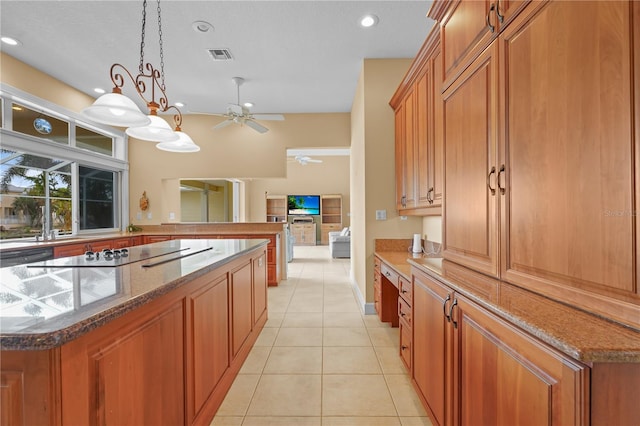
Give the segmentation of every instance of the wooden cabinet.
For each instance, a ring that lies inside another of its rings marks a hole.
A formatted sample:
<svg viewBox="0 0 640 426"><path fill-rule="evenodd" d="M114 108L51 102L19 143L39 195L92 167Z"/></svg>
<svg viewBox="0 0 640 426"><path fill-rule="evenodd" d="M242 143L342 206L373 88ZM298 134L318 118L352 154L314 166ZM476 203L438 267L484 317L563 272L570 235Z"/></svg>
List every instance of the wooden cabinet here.
<svg viewBox="0 0 640 426"><path fill-rule="evenodd" d="M400 276L398 279L399 286L398 291L398 313L400 332L400 338L399 353L400 357L409 372L412 368L413 348L412 339L413 330L412 307L413 300L412 295L411 282Z"/></svg>
<svg viewBox="0 0 640 426"><path fill-rule="evenodd" d="M188 282L184 282L169 292L56 348L36 351L2 351L0 362L2 425L67 424L108 424L131 425L154 424L209 424L234 380L267 319L265 249L256 250Z"/></svg>
<svg viewBox="0 0 640 426"><path fill-rule="evenodd" d="M193 379L193 393L192 404L188 409L189 418L195 419L220 381L230 365L229 346L229 309L228 304L229 294L227 275L223 275L192 293L189 297L190 310L193 321L193 338L190 342L193 359L190 375Z"/></svg>
<svg viewBox="0 0 640 426"><path fill-rule="evenodd" d="M290 225L291 234L295 239L295 245L305 246L306 245L316 245L316 223L295 223Z"/></svg>
<svg viewBox="0 0 640 426"><path fill-rule="evenodd" d="M252 324L255 325L261 318L267 314L267 263L265 254L258 257L252 260L253 288L253 320Z"/></svg>
<svg viewBox="0 0 640 426"><path fill-rule="evenodd" d="M396 207L402 215L423 215L440 214L442 199L442 102L440 95L440 84L436 84L435 78L441 78L441 56L439 46L438 31L432 31L401 84L389 103L395 109Z"/></svg>
<svg viewBox="0 0 640 426"><path fill-rule="evenodd" d="M443 256L493 276L498 276L498 225L497 221L498 203L501 192L498 186L498 175L502 176L498 166L497 133L498 118L497 89L497 46L493 45L479 56L443 94L444 112L445 199L443 217Z"/></svg>
<svg viewBox="0 0 640 426"><path fill-rule="evenodd" d="M182 302L172 302L166 299L109 324L97 332L90 333L61 347L61 386L62 424L182 424L184 420L184 348L183 344L184 310Z"/></svg>
<svg viewBox="0 0 640 426"><path fill-rule="evenodd" d="M172 239L172 235L147 235L143 236L144 244L148 244L157 242L168 241Z"/></svg>
<svg viewBox="0 0 640 426"><path fill-rule="evenodd" d="M252 272L250 262L230 272L231 299L231 303L232 351L234 357L238 352L251 332L253 324L253 313L251 303L246 302L252 300Z"/></svg>
<svg viewBox="0 0 640 426"><path fill-rule="evenodd" d="M502 277L508 281L539 289L555 297L566 297L566 288L573 288L572 300L600 313L610 312L627 322L640 326L640 289L638 285L638 213L638 145L640 138L637 128L640 123L638 85L640 6L635 2L573 2L553 1L539 8L528 7L500 36L501 79L504 83L500 111L506 125L501 134L505 152L506 173L502 181L507 189L501 211L502 235ZM604 298L585 294L585 289L596 295L612 296L622 301L618 306L603 305ZM632 311L625 305L632 300L636 306ZM553 40L554 48L548 51L545 47ZM540 202L539 194L544 194L545 203Z"/></svg>
<svg viewBox="0 0 640 426"><path fill-rule="evenodd" d="M499 33L529 0L479 0L475 1L457 0L441 20L441 36L443 43L443 56L444 82L443 89L448 87L477 56L497 37Z"/></svg>
<svg viewBox="0 0 640 426"><path fill-rule="evenodd" d="M449 328L446 317L443 313L443 306L451 297L449 288L433 280L421 273L414 273L412 278L413 284L413 356L415 360L413 364L412 377L419 396L423 403L430 413L430 417L435 425L452 425L451 410L446 410L446 401L451 399L444 394L448 388L445 384L449 378L447 374L447 368L450 364L447 354L447 337Z"/></svg>
<svg viewBox="0 0 640 426"><path fill-rule="evenodd" d="M266 222L287 222L287 195L266 195Z"/></svg>
<svg viewBox="0 0 640 426"><path fill-rule="evenodd" d="M386 322L390 323L392 327L397 327L399 323L398 301L400 280L403 278L389 265L376 256L374 259L374 302L376 310L381 322Z"/></svg>
<svg viewBox="0 0 640 426"><path fill-rule="evenodd" d="M509 2L510 22L499 27L500 34L480 53L461 56L467 64L444 91L445 201L443 219L443 257L477 270L637 327L640 326L640 289L637 271L639 249L637 235L640 218L636 213L638 197L638 137L640 97L637 92L640 58L638 24L640 17L638 2ZM456 39L446 28L460 11L480 9L482 2L458 2L441 30L451 35L442 47L445 60ZM582 52L600 46L587 56Z"/></svg>
<svg viewBox="0 0 640 426"><path fill-rule="evenodd" d="M321 195L321 210L320 218L321 236L320 240L322 245L326 245L329 244L329 240L328 233L342 230L342 195Z"/></svg>
<svg viewBox="0 0 640 426"><path fill-rule="evenodd" d="M517 424L550 425L579 424L584 422L585 407L589 404L587 396L589 372L586 367L554 351L486 311L463 296L453 294L451 324L453 328L453 340L452 344L454 389L454 422L462 425L487 424ZM456 413L461 417L455 422Z"/></svg>
<svg viewBox="0 0 640 426"><path fill-rule="evenodd" d="M519 424L552 425L589 423L584 417L588 404L589 368L555 351L461 295L413 268L414 294L413 322L414 326L414 357L413 380L436 425Z"/></svg>

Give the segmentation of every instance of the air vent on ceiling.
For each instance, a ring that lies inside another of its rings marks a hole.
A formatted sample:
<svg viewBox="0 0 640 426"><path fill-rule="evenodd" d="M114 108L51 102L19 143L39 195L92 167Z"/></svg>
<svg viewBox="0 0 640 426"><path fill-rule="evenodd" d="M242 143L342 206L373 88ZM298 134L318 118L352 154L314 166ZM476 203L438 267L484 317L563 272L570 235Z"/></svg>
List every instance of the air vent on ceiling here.
<svg viewBox="0 0 640 426"><path fill-rule="evenodd" d="M223 48L220 48L216 49L207 49L214 61L224 61L233 60L233 57L229 49Z"/></svg>

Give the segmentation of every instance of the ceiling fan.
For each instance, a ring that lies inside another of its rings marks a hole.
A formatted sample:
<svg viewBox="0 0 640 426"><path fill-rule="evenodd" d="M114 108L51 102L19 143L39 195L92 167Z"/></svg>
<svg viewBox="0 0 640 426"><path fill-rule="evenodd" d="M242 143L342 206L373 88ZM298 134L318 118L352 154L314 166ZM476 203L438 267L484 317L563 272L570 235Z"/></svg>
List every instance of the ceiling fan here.
<svg viewBox="0 0 640 426"><path fill-rule="evenodd" d="M302 165L306 165L309 163L322 163L323 161L318 159L314 159L308 156L304 155L296 155L293 159L293 161L296 161Z"/></svg>
<svg viewBox="0 0 640 426"><path fill-rule="evenodd" d="M280 114L252 114L248 108L240 103L240 86L244 83L244 79L240 77L233 77L232 80L236 86L237 92L237 104L228 104L226 114L211 114L214 115L226 117L226 120L214 126L214 129L222 128L234 123L242 125L245 124L260 133L266 133L269 129L254 120L273 120L280 121L284 120L284 116Z"/></svg>

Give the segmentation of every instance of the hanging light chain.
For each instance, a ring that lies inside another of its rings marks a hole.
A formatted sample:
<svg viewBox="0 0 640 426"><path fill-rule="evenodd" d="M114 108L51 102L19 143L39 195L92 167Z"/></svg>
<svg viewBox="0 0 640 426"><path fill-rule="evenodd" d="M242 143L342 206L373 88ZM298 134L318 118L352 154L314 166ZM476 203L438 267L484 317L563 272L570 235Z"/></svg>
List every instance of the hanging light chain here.
<svg viewBox="0 0 640 426"><path fill-rule="evenodd" d="M143 73L144 67L144 55L145 39L146 17L146 9L147 1L145 0L143 1L142 22L140 52L139 73Z"/></svg>
<svg viewBox="0 0 640 426"><path fill-rule="evenodd" d="M161 15L160 0L157 0L158 25L159 31L159 47L160 57L161 79L161 86L163 91L167 90L166 89L165 84L164 61L163 50L162 29L161 20Z"/></svg>

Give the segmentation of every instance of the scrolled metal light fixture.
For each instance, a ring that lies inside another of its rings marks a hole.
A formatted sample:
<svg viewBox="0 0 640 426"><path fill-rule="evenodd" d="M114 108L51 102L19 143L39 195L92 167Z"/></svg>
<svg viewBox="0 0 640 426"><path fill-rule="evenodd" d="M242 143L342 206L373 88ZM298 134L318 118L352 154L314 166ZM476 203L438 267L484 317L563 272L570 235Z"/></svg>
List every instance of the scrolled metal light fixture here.
<svg viewBox="0 0 640 426"><path fill-rule="evenodd" d="M127 128L125 133L135 138L164 144L164 151L172 147L172 142L180 145L172 152L192 152L197 145L186 134L181 131L182 119L182 112L175 106L170 104L166 93L161 18L160 0L157 0L157 4L160 56L160 69L155 68L151 63L144 63L144 56L147 0L143 0L142 25L138 74L134 77L122 64L114 63L110 69L110 76L114 86L111 93L100 96L92 105L81 112L84 116L98 123ZM145 103L149 111L148 115L144 114L131 99L122 94L122 88L128 79L132 83L136 91ZM171 110L175 111L173 117L175 126L175 130L162 118L158 116L158 112L167 112ZM190 143L190 150L182 149L186 137Z"/></svg>

